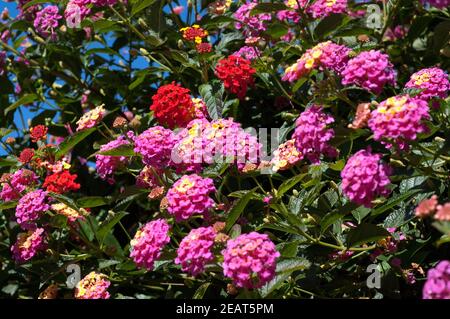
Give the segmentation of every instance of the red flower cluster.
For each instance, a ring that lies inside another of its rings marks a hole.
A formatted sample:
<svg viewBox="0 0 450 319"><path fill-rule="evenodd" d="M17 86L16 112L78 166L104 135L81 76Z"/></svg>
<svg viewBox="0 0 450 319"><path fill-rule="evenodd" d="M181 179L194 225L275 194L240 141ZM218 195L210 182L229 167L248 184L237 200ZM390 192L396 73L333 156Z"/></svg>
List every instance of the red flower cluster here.
<svg viewBox="0 0 450 319"><path fill-rule="evenodd" d="M210 43L206 43L204 42L196 45L196 49L198 53L210 53L212 50L212 45Z"/></svg>
<svg viewBox="0 0 450 319"><path fill-rule="evenodd" d="M154 113L154 115L159 122L160 123L172 129L176 127L185 127L189 122L195 118L195 107L191 99L190 90L182 87L179 85L174 83L165 85L158 88L157 93L152 97L153 103L150 108Z"/></svg>
<svg viewBox="0 0 450 319"><path fill-rule="evenodd" d="M56 193L61 194L71 191L75 191L80 188L80 184L74 182L77 177L77 174L70 174L70 172L64 169L64 171L52 174L47 176L44 182L43 186L47 191Z"/></svg>
<svg viewBox="0 0 450 319"><path fill-rule="evenodd" d="M215 69L215 73L218 78L223 81L226 89L233 93L237 95L239 99L244 99L248 86L254 86L254 81L253 74L257 71L250 66L251 62L241 57L232 55L219 61Z"/></svg>
<svg viewBox="0 0 450 319"><path fill-rule="evenodd" d="M22 164L26 164L30 162L31 162L32 159L35 153L33 149L29 148L24 148L26 149L23 149L19 156L19 160Z"/></svg>
<svg viewBox="0 0 450 319"><path fill-rule="evenodd" d="M48 128L46 126L42 125L37 125L37 126L30 128L30 135L33 142L36 142L40 140L45 140L47 137Z"/></svg>

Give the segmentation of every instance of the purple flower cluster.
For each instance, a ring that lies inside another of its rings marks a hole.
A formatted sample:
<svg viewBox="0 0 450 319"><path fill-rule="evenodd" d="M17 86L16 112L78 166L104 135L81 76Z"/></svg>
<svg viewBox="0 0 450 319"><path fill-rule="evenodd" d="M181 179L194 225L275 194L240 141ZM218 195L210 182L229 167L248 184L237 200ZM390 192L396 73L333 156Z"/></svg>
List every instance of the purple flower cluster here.
<svg viewBox="0 0 450 319"><path fill-rule="evenodd" d="M114 176L115 171L125 166L128 161L127 156L114 156L97 154L95 157L96 159L96 164L97 172L101 179L105 180L112 185L114 182ZM119 136L117 139L110 142L100 147L100 152L104 152L112 150L117 148L123 145L128 145L129 143L127 139L123 136Z"/></svg>
<svg viewBox="0 0 450 319"><path fill-rule="evenodd" d="M167 167L170 161L172 150L175 144L175 136L172 131L161 126L156 126L148 129L136 137L134 139L135 146L134 151L142 155L143 159L142 160L144 164L158 168L162 168Z"/></svg>
<svg viewBox="0 0 450 319"><path fill-rule="evenodd" d="M56 35L55 30L59 24L59 20L63 17L59 14L59 10L57 6L52 5L47 7L37 12L33 24L37 32L42 36L47 38L47 37L51 36L51 39L54 40L56 39Z"/></svg>
<svg viewBox="0 0 450 319"><path fill-rule="evenodd" d="M410 79L405 86L407 88L422 89L420 90L424 90L414 97L427 101L433 98L439 98L444 99L448 96L448 92L450 89L450 83L448 78L448 74L441 69L435 67L433 68L429 68L423 69L413 74Z"/></svg>
<svg viewBox="0 0 450 319"><path fill-rule="evenodd" d="M206 218L209 210L214 207L214 201L208 196L212 193L216 191L213 180L209 178L202 178L201 176L194 174L182 176L169 190L166 196L168 204L168 212L172 215L174 215L177 222L186 220L195 214L203 214Z"/></svg>
<svg viewBox="0 0 450 319"><path fill-rule="evenodd" d="M191 230L189 234L182 240L177 251L177 256L174 263L181 265L183 271L195 276L204 271L205 265L214 259L213 249L216 233L213 227L202 227Z"/></svg>
<svg viewBox="0 0 450 319"><path fill-rule="evenodd" d="M386 196L391 192L387 187L390 183L389 176L391 172L390 167L385 164L380 163L381 154L372 154L370 150L360 150L349 158L344 168L341 173L342 183L342 189L345 195L352 201L370 208L372 200L379 196Z"/></svg>
<svg viewBox="0 0 450 319"><path fill-rule="evenodd" d="M244 34L251 36L256 36L267 29L265 22L272 20L271 14L265 13L258 14L251 16L250 15L251 10L259 3L255 2L251 2L241 5L234 15L234 17L237 21L235 24L236 29L241 30L239 29L244 29Z"/></svg>
<svg viewBox="0 0 450 319"><path fill-rule="evenodd" d="M187 127L178 134L176 144L173 151L173 161L177 164L182 163L190 165L190 171L198 171L202 164L211 164L220 161L237 164L238 169L242 169L248 162L256 163L262 146L258 142L257 137L245 131L239 123L235 122L231 119L221 119L210 122L204 119L198 119L190 122Z"/></svg>
<svg viewBox="0 0 450 319"><path fill-rule="evenodd" d="M444 9L448 7L450 7L450 0L421 0L423 4L428 4L439 9Z"/></svg>
<svg viewBox="0 0 450 319"><path fill-rule="evenodd" d="M309 7L308 12L315 18L321 18L326 17L332 14L337 14L346 12L348 8L347 0L317 0Z"/></svg>
<svg viewBox="0 0 450 319"><path fill-rule="evenodd" d="M296 127L293 136L292 136L295 141L295 145L298 151L315 164L320 162L320 155L322 154L328 157L337 157L337 150L329 144L330 140L334 137L334 130L326 127L334 121L333 117L323 112L321 107L317 105L314 105L302 113L296 121Z"/></svg>
<svg viewBox="0 0 450 319"><path fill-rule="evenodd" d="M380 103L378 107L371 113L371 117L368 122L369 128L373 131L375 140L380 141L390 149L394 142L401 151L409 148L408 142L415 140L417 138L417 134L427 132L427 127L424 121L430 118L428 105L425 101L418 99L409 97L408 95L401 95L392 97ZM387 138L388 142L385 141Z"/></svg>
<svg viewBox="0 0 450 319"><path fill-rule="evenodd" d="M34 222L39 218L42 213L50 209L50 205L48 203L47 192L39 189L28 193L21 198L18 203L16 207L16 211L15 215L18 223L21 227L26 230L33 229L35 226Z"/></svg>
<svg viewBox="0 0 450 319"><path fill-rule="evenodd" d="M348 62L348 64L342 72L342 85L349 85L354 84L376 94L380 94L384 86L387 84L395 85L396 81L396 73L387 55L375 50L371 50L362 52Z"/></svg>
<svg viewBox="0 0 450 319"><path fill-rule="evenodd" d="M20 194L25 191L27 187L37 183L38 177L34 172L26 169L20 169L11 175L6 182L2 183L2 189L0 193L0 198L5 202L18 199L21 195Z"/></svg>
<svg viewBox="0 0 450 319"><path fill-rule="evenodd" d="M18 263L22 263L27 261L31 259L40 251L45 249L46 247L44 232L44 228L36 228L35 230L31 230L26 233L19 234L16 243L11 247L11 251L13 255L14 260Z"/></svg>
<svg viewBox="0 0 450 319"><path fill-rule="evenodd" d="M138 230L133 239L130 243L131 247L131 251L130 256L134 261L138 267L152 271L154 267L154 263L160 256L165 245L169 243L170 239L168 235L170 227L164 219L158 219L145 224L142 228Z"/></svg>
<svg viewBox="0 0 450 319"><path fill-rule="evenodd" d="M434 268L429 270L427 274L427 280L423 288L423 299L450 299L450 261L443 260Z"/></svg>
<svg viewBox="0 0 450 319"><path fill-rule="evenodd" d="M251 61L259 57L261 54L260 50L256 47L250 46L244 46L234 53L232 55L239 56L250 61Z"/></svg>
<svg viewBox="0 0 450 319"><path fill-rule="evenodd" d="M222 252L224 258L223 265L224 276L231 278L236 286L250 289L262 287L266 283L273 279L275 275L276 261L280 254L273 243L266 234L260 234L256 232L241 235L234 239L229 240L226 247Z"/></svg>

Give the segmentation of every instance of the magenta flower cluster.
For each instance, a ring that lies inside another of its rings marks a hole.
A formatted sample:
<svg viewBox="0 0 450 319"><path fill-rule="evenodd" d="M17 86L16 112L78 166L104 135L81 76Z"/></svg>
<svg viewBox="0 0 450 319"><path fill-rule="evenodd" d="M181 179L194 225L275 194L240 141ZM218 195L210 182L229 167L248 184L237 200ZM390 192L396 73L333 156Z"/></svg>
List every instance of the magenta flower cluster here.
<svg viewBox="0 0 450 319"><path fill-rule="evenodd" d="M430 269L427 274L427 279L425 284L423 288L423 299L450 299L450 261L446 260L442 260L435 268Z"/></svg>
<svg viewBox="0 0 450 319"><path fill-rule="evenodd" d="M212 164L221 161L232 164L233 163L237 165L238 169L242 169L247 163L257 163L262 145L258 141L257 137L247 132L242 128L240 123L234 122L233 119L221 119L210 122L204 119L197 119L190 122L186 128L177 135L177 142L173 151L173 161L178 164L182 163L189 167L191 171L198 172L201 168L201 164Z"/></svg>
<svg viewBox="0 0 450 319"><path fill-rule="evenodd" d="M189 234L182 240L177 251L177 256L174 263L181 265L183 271L195 276L204 271L205 265L211 262L214 258L213 249L216 233L213 227L202 227L191 230Z"/></svg>
<svg viewBox="0 0 450 319"><path fill-rule="evenodd" d="M175 144L175 137L172 131L161 126L156 126L148 129L136 137L134 139L135 146L134 151L142 155L142 160L144 164L158 168L166 168L169 164L172 150Z"/></svg>
<svg viewBox="0 0 450 319"><path fill-rule="evenodd" d="M13 255L14 260L18 263L22 263L27 261L33 258L38 252L43 250L46 248L45 237L43 228L36 228L35 230L31 230L26 233L19 234L16 243L11 247L11 251Z"/></svg>
<svg viewBox="0 0 450 319"><path fill-rule="evenodd" d="M448 78L448 74L441 69L436 67L430 68L423 69L413 74L410 79L405 86L407 88L411 88L423 90L414 97L421 99L428 101L433 98L438 98L445 99L448 95L450 88L450 83Z"/></svg>
<svg viewBox="0 0 450 319"><path fill-rule="evenodd" d="M276 265L276 261L280 254L273 243L266 234L260 234L256 232L241 235L234 239L230 239L227 243L226 247L222 252L224 258L223 265L224 276L231 278L236 286L250 289L262 287L266 283L273 279L275 275Z"/></svg>
<svg viewBox="0 0 450 319"><path fill-rule="evenodd" d="M118 156L104 155L98 154L95 156L96 160L96 164L97 172L100 178L107 181L108 183L113 184L114 182L114 176L115 171L125 166L128 161L127 156ZM117 139L110 142L100 147L100 152L104 152L112 150L124 145L128 145L129 141L123 136L119 136Z"/></svg>
<svg viewBox="0 0 450 319"><path fill-rule="evenodd" d="M58 27L59 21L62 17L59 13L58 6L52 5L44 8L44 9L37 11L33 24L39 34L44 37L50 37L54 40L56 39L56 35L55 30Z"/></svg>
<svg viewBox="0 0 450 319"><path fill-rule="evenodd" d="M169 243L170 239L168 234L170 229L170 227L165 219L158 219L145 224L142 228L138 230L132 241L130 242L131 248L130 256L134 261L138 267L152 271L154 267L154 263L160 256L165 245Z"/></svg>
<svg viewBox="0 0 450 319"><path fill-rule="evenodd" d="M75 295L74 293L76 299L109 299L110 295L107 290L111 284L107 276L101 273L97 273L93 271L87 275L81 280L77 284L75 288Z"/></svg>
<svg viewBox="0 0 450 319"><path fill-rule="evenodd" d="M334 137L334 130L326 127L335 121L333 117L323 112L321 107L317 105L313 105L308 109L300 114L299 118L296 121L296 127L293 136L292 136L295 141L295 145L299 152L313 163L317 163L320 162L320 156L324 155L328 157L337 157L337 150L329 144L330 140Z"/></svg>
<svg viewBox="0 0 450 319"><path fill-rule="evenodd" d="M348 62L348 64L342 72L342 85L356 85L376 94L380 94L386 84L396 85L396 73L391 62L390 63L388 55L376 50L371 50L362 52Z"/></svg>
<svg viewBox="0 0 450 319"><path fill-rule="evenodd" d="M342 73L347 64L349 60L349 55L352 50L344 45L340 45L329 41L322 48L322 53L320 57L321 68L325 68L333 71L338 75Z"/></svg>
<svg viewBox="0 0 450 319"><path fill-rule="evenodd" d="M391 192L387 186L390 184L389 175L391 174L391 170L389 166L380 162L382 155L380 154L372 154L370 150L360 150L349 158L344 168L341 172L342 184L341 184L343 192L350 200L356 203L367 207L371 207L371 201L380 196L386 196Z"/></svg>
<svg viewBox="0 0 450 319"><path fill-rule="evenodd" d="M261 54L260 49L259 51L258 47L248 46L244 46L234 53L232 55L239 56L250 61L257 59Z"/></svg>
<svg viewBox="0 0 450 319"><path fill-rule="evenodd" d="M21 227L26 230L33 229L35 226L34 222L39 218L42 213L50 209L50 205L48 203L47 192L39 189L28 193L21 198L18 203L16 207L16 211L15 215L18 223Z"/></svg>
<svg viewBox="0 0 450 319"><path fill-rule="evenodd" d="M201 214L208 218L208 211L215 206L215 202L208 196L216 191L213 180L209 178L203 178L196 174L182 176L169 190L166 196L168 204L167 208L169 213L174 216L177 222L186 220L195 214Z"/></svg>
<svg viewBox="0 0 450 319"><path fill-rule="evenodd" d="M309 6L308 12L315 18L321 18L326 17L332 14L337 14L346 12L348 8L347 0L317 0Z"/></svg>
<svg viewBox="0 0 450 319"><path fill-rule="evenodd" d="M21 193L25 191L27 187L37 183L38 177L34 172L26 169L20 169L11 175L8 182L4 182L2 185L2 189L0 193L0 199L6 202L20 198Z"/></svg>
<svg viewBox="0 0 450 319"><path fill-rule="evenodd" d="M272 20L271 14L265 13L258 14L251 16L250 15L251 10L259 3L255 2L251 2L241 5L235 13L234 18L238 21L234 23L237 30L243 29L245 34L248 36L256 36L267 29L265 22Z"/></svg>
<svg viewBox="0 0 450 319"><path fill-rule="evenodd" d="M450 0L422 0L420 1L424 4L428 4L439 9L444 9L450 7Z"/></svg>
<svg viewBox="0 0 450 319"><path fill-rule="evenodd" d="M423 100L412 98L407 95L401 95L392 97L380 103L377 108L371 112L371 116L368 122L369 128L373 131L375 140L380 141L389 148L393 146L392 142L401 150L408 149L410 141L414 141L419 133L423 133L427 131L427 127L424 121L430 118L428 104Z"/></svg>

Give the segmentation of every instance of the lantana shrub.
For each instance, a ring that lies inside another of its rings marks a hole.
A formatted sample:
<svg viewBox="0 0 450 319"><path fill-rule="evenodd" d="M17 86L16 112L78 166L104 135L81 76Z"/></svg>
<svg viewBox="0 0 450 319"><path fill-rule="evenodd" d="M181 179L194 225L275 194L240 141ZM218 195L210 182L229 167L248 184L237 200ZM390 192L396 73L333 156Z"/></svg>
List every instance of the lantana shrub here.
<svg viewBox="0 0 450 319"><path fill-rule="evenodd" d="M2 1L0 27L0 298L82 299L143 298L396 298L450 299L450 166L449 31L449 0L340 1L267 1L91 0L35 1ZM372 285L367 280L374 265L380 273L380 285ZM69 284L67 277L76 268L80 281Z"/></svg>

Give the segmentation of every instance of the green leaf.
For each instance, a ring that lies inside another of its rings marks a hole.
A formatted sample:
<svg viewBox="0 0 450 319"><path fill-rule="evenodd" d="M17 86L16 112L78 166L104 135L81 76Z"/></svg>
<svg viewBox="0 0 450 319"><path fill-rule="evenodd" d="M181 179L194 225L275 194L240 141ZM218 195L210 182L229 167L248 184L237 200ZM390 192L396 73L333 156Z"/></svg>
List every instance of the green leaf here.
<svg viewBox="0 0 450 319"><path fill-rule="evenodd" d="M224 106L222 98L224 92L224 88L222 83L216 82L212 84L204 84L200 85L199 90L200 94L203 98L207 107L208 113L210 115L211 119L216 120L221 118Z"/></svg>
<svg viewBox="0 0 450 319"><path fill-rule="evenodd" d="M89 208L102 206L110 204L111 200L111 198L109 197L95 196L91 196L89 197L85 197L81 198L76 201L77 206L81 207L82 208Z"/></svg>
<svg viewBox="0 0 450 319"><path fill-rule="evenodd" d="M365 243L377 241L384 238L385 238L391 235L385 228L375 225L367 223L364 223L349 231L347 238L347 246L350 247L361 245Z"/></svg>
<svg viewBox="0 0 450 319"><path fill-rule="evenodd" d="M0 158L0 167L6 167L15 166L19 163L16 160L12 159L4 158Z"/></svg>
<svg viewBox="0 0 450 319"><path fill-rule="evenodd" d="M303 178L308 174L304 173L293 177L283 182L280 186L277 191L277 197L280 198L288 191L303 180Z"/></svg>
<svg viewBox="0 0 450 319"><path fill-rule="evenodd" d="M344 16L342 15L337 14L333 14L329 16L320 21L314 31L314 32L319 38L323 38L333 31L337 30L338 26L340 26L343 21Z"/></svg>
<svg viewBox="0 0 450 319"><path fill-rule="evenodd" d="M267 29L266 33L269 34L272 38L277 39L287 34L289 30L289 29L286 25L279 23L274 23Z"/></svg>
<svg viewBox="0 0 450 319"><path fill-rule="evenodd" d="M371 215L372 216L376 216L383 213L388 210L403 202L407 201L417 194L421 192L421 190L419 189L412 189L400 195L397 195L391 198L383 205L377 208L372 210Z"/></svg>
<svg viewBox="0 0 450 319"><path fill-rule="evenodd" d="M0 211L3 210L14 208L17 206L17 201L7 201L9 202L4 202L0 203Z"/></svg>
<svg viewBox="0 0 450 319"><path fill-rule="evenodd" d="M258 3L250 12L250 16L252 16L263 13L277 12L281 10L284 10L289 9L282 3Z"/></svg>
<svg viewBox="0 0 450 319"><path fill-rule="evenodd" d="M307 258L302 257L298 257L296 258L288 259L280 261L277 263L276 272L278 274L288 273L290 274L295 271L308 269L311 265L311 262L306 259Z"/></svg>
<svg viewBox="0 0 450 319"><path fill-rule="evenodd" d="M125 216L128 215L128 212L121 211L121 212L114 213L112 216L101 224L97 232L97 237L99 240L102 244L106 237L117 223Z"/></svg>
<svg viewBox="0 0 450 319"><path fill-rule="evenodd" d="M226 221L226 232L229 232L237 220L238 220L248 203L251 199L256 189L255 187L254 189L253 189L249 191L241 198L240 198L230 210Z"/></svg>
<svg viewBox="0 0 450 319"><path fill-rule="evenodd" d="M108 156L134 156L138 155L134 152L133 146L129 144L125 144L117 147L116 148L101 152L97 152L96 154Z"/></svg>
<svg viewBox="0 0 450 319"><path fill-rule="evenodd" d="M60 144L59 146L59 150L55 153L56 159L59 159L65 155L79 143L82 141L95 131L97 131L95 127L81 131L78 132L71 136Z"/></svg>
<svg viewBox="0 0 450 319"><path fill-rule="evenodd" d="M10 111L14 110L19 107L23 105L29 104L39 99L38 95L34 94L25 94L18 100L9 106L4 110L4 114L7 115Z"/></svg>
<svg viewBox="0 0 450 319"><path fill-rule="evenodd" d="M327 214L321 219L320 224L322 233L331 225L335 223L337 221L345 216L350 214L356 207L357 206L353 203L349 203L344 206L340 208L336 211L331 212Z"/></svg>
<svg viewBox="0 0 450 319"><path fill-rule="evenodd" d="M132 2L132 4L131 17L135 16L135 15L153 4L156 0L136 0Z"/></svg>
<svg viewBox="0 0 450 319"><path fill-rule="evenodd" d="M26 3L21 7L22 11L32 6L45 3L57 3L60 1L54 0L33 0Z"/></svg>
<svg viewBox="0 0 450 319"><path fill-rule="evenodd" d="M204 283L197 289L192 298L195 299L203 299L204 296L207 290L211 284L211 282L208 282Z"/></svg>

